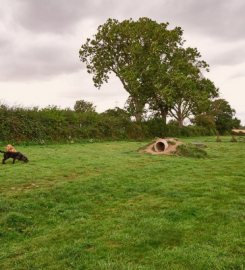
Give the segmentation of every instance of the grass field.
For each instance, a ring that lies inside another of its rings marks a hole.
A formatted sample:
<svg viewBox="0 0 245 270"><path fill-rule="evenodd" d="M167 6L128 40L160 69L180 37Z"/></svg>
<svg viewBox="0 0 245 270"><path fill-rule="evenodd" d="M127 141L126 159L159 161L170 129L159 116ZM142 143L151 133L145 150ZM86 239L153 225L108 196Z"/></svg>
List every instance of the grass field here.
<svg viewBox="0 0 245 270"><path fill-rule="evenodd" d="M245 269L245 142L229 143L231 137L221 138L223 142L217 143L214 137L196 138L181 139L184 143L200 141L206 144L207 158L200 159L162 155L140 154L136 150L149 142L113 142L39 146L21 146L15 147L28 157L31 162L25 163L18 161L12 166L12 160L8 160L5 165L0 164L0 270L52 269L63 270L74 269L109 270L221 269ZM6 147L1 145L2 150Z"/></svg>

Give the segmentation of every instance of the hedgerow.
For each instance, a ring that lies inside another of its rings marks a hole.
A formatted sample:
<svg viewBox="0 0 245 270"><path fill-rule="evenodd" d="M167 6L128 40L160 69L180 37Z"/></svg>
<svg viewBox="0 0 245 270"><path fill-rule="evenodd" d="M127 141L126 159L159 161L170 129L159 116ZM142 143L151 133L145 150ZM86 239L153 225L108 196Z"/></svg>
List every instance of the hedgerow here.
<svg viewBox="0 0 245 270"><path fill-rule="evenodd" d="M11 107L5 104L0 104L0 141L10 143L20 143L27 142L35 144L44 144L48 141L62 141L73 142L77 140L87 139L104 140L146 139L155 137L178 136L187 136L216 135L218 131L209 129L202 127L194 126L190 126L179 129L177 124L172 120L168 125L164 124L161 118L156 118L139 122L133 121L127 113L121 109L117 110L109 110L102 113L98 113L94 111L84 112L79 112L69 109L61 109L56 106L51 106L41 109L35 107L31 108L27 108L19 106L15 106Z"/></svg>

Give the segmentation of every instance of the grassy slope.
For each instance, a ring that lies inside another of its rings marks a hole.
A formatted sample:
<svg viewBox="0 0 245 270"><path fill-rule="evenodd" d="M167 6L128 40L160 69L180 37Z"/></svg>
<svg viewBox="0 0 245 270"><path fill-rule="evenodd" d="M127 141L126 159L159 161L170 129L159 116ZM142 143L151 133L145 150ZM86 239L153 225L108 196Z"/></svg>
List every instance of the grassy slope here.
<svg viewBox="0 0 245 270"><path fill-rule="evenodd" d="M197 269L245 269L245 244L244 240L245 230L245 216L244 212L245 200L245 142L229 143L230 137L217 144L214 138L197 138L207 145L208 159L195 159L162 155L139 154L135 151L147 142L119 142L65 145L17 147L30 159L29 165L17 161L13 166L10 161L0 167L0 269L91 269L112 270ZM194 141L193 139L183 139L184 143Z"/></svg>

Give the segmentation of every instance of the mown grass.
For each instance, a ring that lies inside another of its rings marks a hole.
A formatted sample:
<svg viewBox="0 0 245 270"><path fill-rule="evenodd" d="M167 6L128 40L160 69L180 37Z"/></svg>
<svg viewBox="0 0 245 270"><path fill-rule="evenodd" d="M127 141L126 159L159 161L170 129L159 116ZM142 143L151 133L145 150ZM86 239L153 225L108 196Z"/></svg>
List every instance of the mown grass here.
<svg viewBox="0 0 245 270"><path fill-rule="evenodd" d="M234 143L230 143L230 137L222 138L222 142L217 143L214 137L179 139L186 143L199 141L206 145L207 157L199 159L164 155L138 154L136 150L147 144L147 142L115 142L83 144L39 146L18 146L18 150L28 156L30 162L26 164L18 161L13 166L10 159L0 169L0 269L78 269L103 270L216 269L245 269L245 212L245 143L241 141Z"/></svg>

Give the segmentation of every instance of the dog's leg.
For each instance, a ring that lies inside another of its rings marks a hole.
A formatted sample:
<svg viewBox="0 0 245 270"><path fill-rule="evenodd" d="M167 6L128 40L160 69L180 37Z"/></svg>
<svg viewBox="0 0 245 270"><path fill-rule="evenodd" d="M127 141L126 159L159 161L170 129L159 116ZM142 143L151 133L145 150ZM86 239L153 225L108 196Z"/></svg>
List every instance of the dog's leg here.
<svg viewBox="0 0 245 270"><path fill-rule="evenodd" d="M15 158L13 158L13 165L15 162Z"/></svg>
<svg viewBox="0 0 245 270"><path fill-rule="evenodd" d="M5 160L7 159L3 159L2 162L2 164L5 164Z"/></svg>

